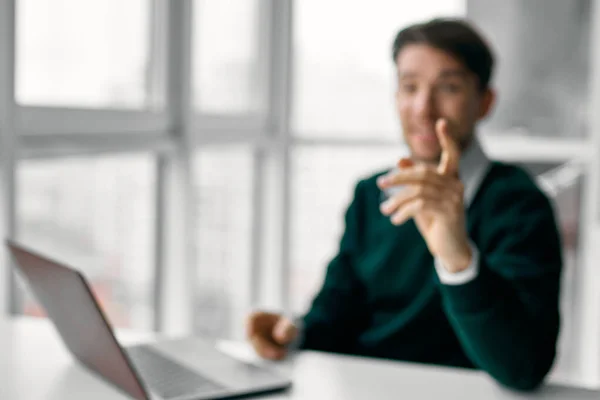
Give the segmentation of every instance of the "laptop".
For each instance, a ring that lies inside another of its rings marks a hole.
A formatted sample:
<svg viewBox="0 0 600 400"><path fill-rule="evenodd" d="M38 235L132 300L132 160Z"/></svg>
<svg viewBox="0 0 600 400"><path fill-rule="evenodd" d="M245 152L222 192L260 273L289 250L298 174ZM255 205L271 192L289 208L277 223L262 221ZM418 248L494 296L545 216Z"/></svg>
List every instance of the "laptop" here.
<svg viewBox="0 0 600 400"><path fill-rule="evenodd" d="M279 391L291 387L291 382L268 369L234 359L218 351L211 343L200 338L189 338L160 341L125 348L118 343L106 318L94 297L86 278L78 271L31 251L12 241L6 241L7 245L18 268L26 278L34 294L53 322L67 348L83 365L132 397L141 400L155 399L168 400L222 399L242 397Z"/></svg>

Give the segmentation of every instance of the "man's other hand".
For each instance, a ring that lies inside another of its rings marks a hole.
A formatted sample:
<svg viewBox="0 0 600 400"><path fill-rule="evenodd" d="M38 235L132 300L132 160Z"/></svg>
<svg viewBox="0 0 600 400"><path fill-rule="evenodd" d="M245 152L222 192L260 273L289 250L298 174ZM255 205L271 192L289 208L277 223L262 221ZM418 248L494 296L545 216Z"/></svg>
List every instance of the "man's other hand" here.
<svg viewBox="0 0 600 400"><path fill-rule="evenodd" d="M261 357L271 360L282 360L287 354L288 350L286 346L296 339L298 333L298 329L291 320L281 315L267 312L258 311L252 313L249 317L247 323L247 334L248 338L255 350Z"/></svg>

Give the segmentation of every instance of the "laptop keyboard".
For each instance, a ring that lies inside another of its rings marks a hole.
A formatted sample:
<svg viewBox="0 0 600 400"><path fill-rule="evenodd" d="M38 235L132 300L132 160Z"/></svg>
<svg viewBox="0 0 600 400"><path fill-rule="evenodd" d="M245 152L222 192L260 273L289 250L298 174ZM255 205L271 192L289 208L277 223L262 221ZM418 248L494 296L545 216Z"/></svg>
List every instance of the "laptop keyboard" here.
<svg viewBox="0 0 600 400"><path fill-rule="evenodd" d="M224 390L226 388L213 381L162 355L158 352L144 345L127 348L126 351L143 381L148 385L150 389L161 397L167 399L176 399L182 397L189 398L187 397L198 396Z"/></svg>

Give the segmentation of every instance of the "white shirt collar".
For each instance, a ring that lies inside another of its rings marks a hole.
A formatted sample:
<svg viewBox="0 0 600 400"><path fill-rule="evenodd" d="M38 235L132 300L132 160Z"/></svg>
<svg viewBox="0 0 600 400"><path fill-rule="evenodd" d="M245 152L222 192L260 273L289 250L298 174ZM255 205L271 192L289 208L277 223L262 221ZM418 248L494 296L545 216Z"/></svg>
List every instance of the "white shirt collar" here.
<svg viewBox="0 0 600 400"><path fill-rule="evenodd" d="M486 175L490 164L490 162L479 142L475 136L468 148L463 153L459 165L459 176L464 185L464 201L466 206L469 206L473 200L482 182Z"/></svg>

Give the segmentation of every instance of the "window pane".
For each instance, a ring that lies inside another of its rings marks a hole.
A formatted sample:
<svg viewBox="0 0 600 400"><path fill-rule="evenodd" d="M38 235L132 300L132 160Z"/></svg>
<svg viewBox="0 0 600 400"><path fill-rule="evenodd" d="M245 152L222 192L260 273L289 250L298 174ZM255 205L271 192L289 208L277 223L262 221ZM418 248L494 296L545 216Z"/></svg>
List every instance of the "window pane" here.
<svg viewBox="0 0 600 400"><path fill-rule="evenodd" d="M17 12L17 71L16 94L18 103L26 105L65 106L92 108L146 108L150 106L151 96L148 85L152 80L149 62L150 34L150 0L52 0L19 0Z"/></svg>
<svg viewBox="0 0 600 400"><path fill-rule="evenodd" d="M206 336L230 337L243 332L244 318L248 310L250 295L253 177L253 152L245 147L222 147L205 149L196 153L194 164L195 217L197 230L196 241L196 250L197 286L195 304L195 331Z"/></svg>
<svg viewBox="0 0 600 400"><path fill-rule="evenodd" d="M18 190L17 217L19 240L39 251L82 271L91 284L96 295L114 326L151 329L154 317L152 303L154 276L155 188L156 182L154 158L148 155L127 155L96 158L78 158L26 161L20 163L17 178ZM23 312L29 315L43 315L39 305L27 294Z"/></svg>
<svg viewBox="0 0 600 400"><path fill-rule="evenodd" d="M510 0L501 2L469 1L468 14L487 36L495 50L498 68L494 81L499 93L499 101L486 126L491 131L502 133L507 131L534 136L563 137L581 137L587 135L588 125L588 101L590 82L590 29L591 1Z"/></svg>
<svg viewBox="0 0 600 400"><path fill-rule="evenodd" d="M305 137L396 138L400 128L395 114L393 94L396 86L391 51L393 40L398 30L408 24L437 16L459 15L464 13L465 0L425 0L417 2L382 0L375 2L336 0L325 1L305 0L294 2L294 65L292 125L296 134Z"/></svg>
<svg viewBox="0 0 600 400"><path fill-rule="evenodd" d="M369 176L375 172L391 168L405 151L401 149L375 147L371 148L344 148L320 146L318 147L300 147L295 149L292 155L292 170L291 249L291 303L293 311L300 312L306 309L322 282L326 266L337 250L343 227L343 215L352 198L354 188L359 179Z"/></svg>
<svg viewBox="0 0 600 400"><path fill-rule="evenodd" d="M265 84L261 70L259 31L259 0L195 0L193 4L194 8L193 23L193 51L194 91L193 95L195 108L202 113L223 114L242 114L262 112L265 107Z"/></svg>

